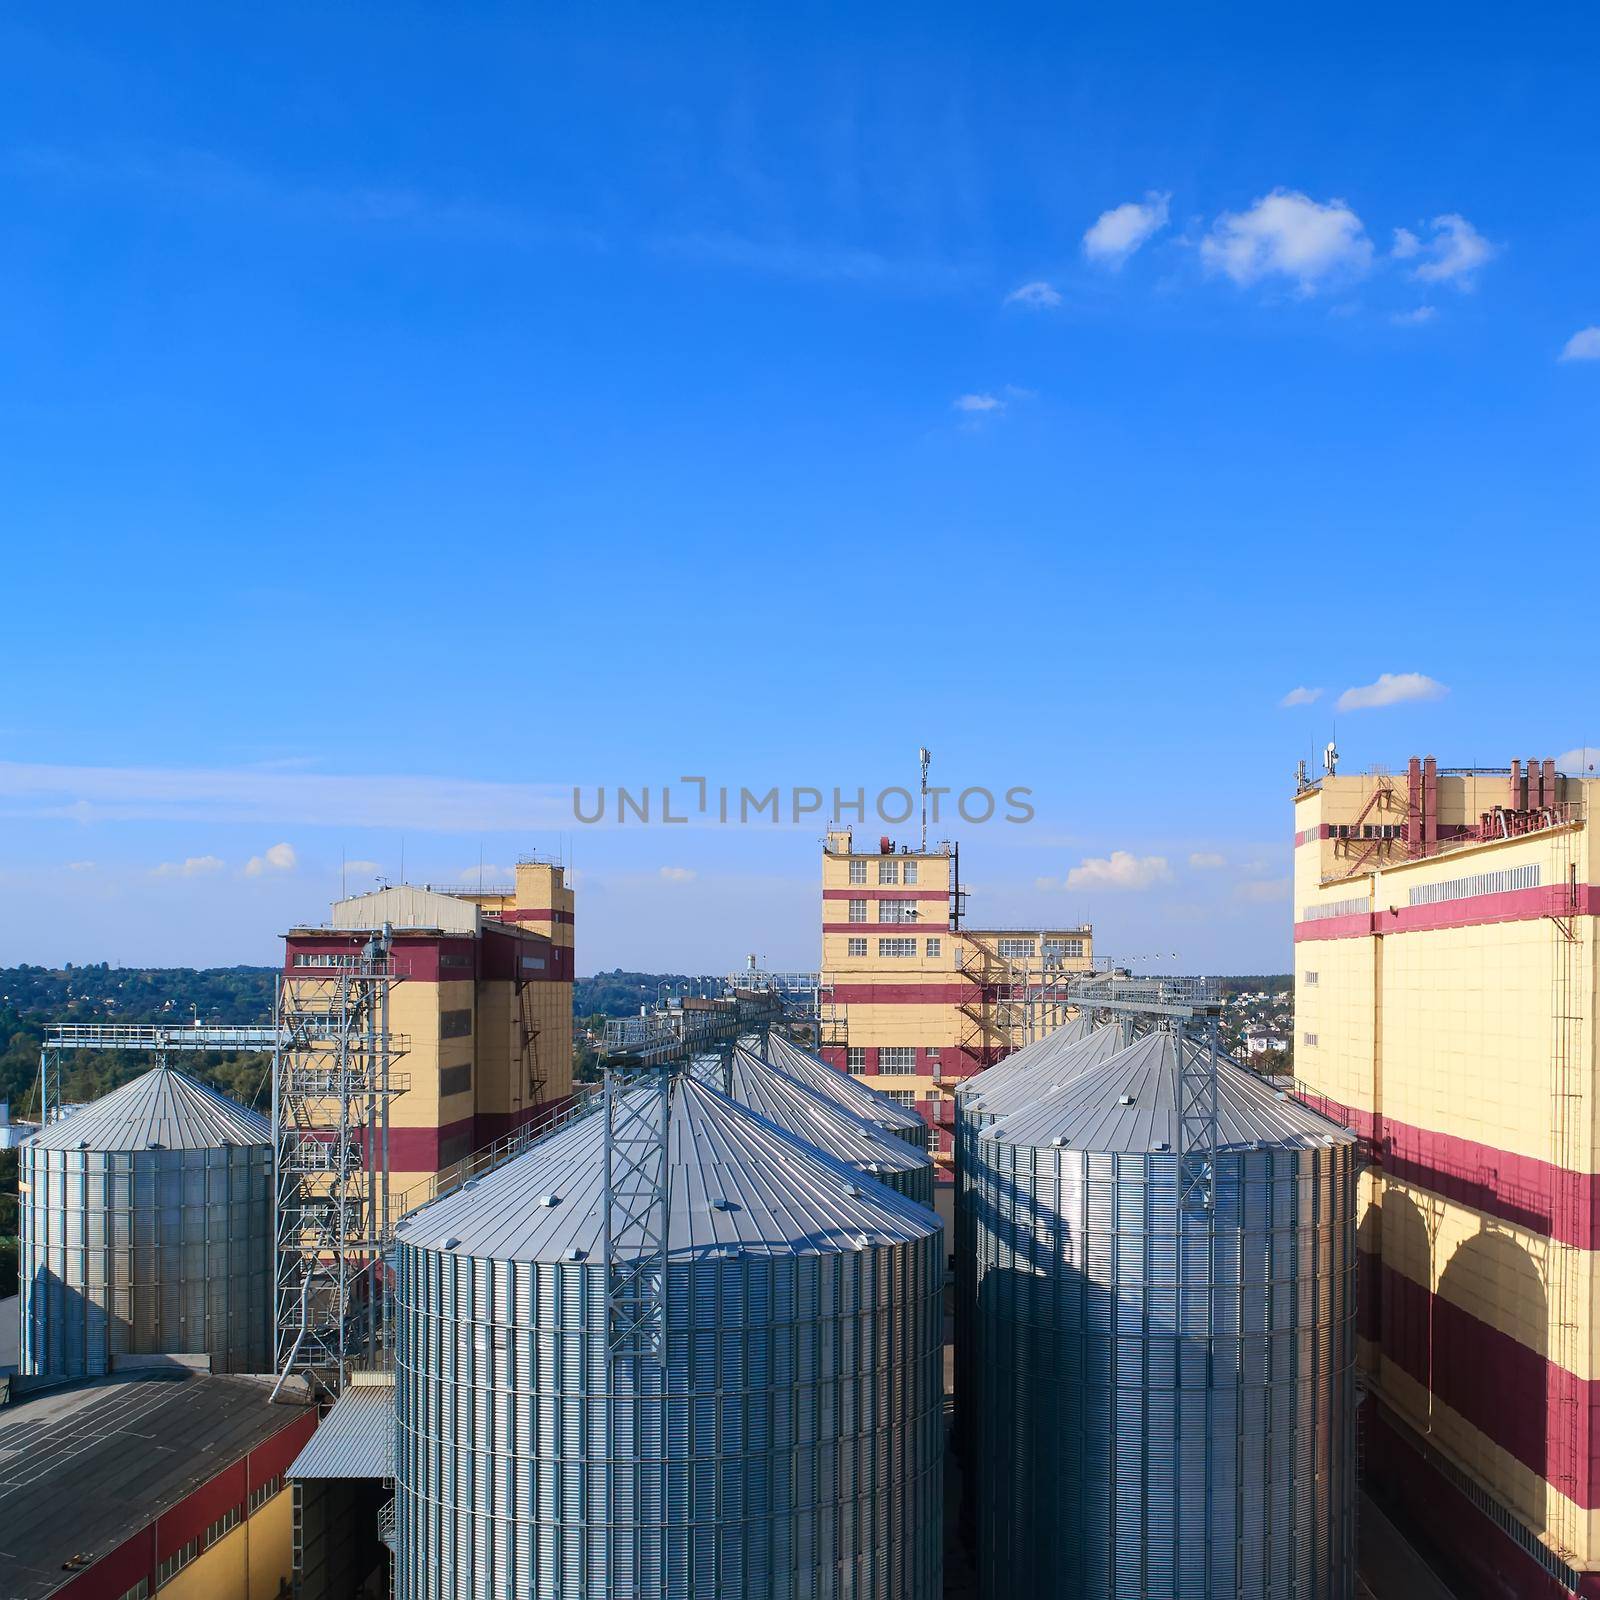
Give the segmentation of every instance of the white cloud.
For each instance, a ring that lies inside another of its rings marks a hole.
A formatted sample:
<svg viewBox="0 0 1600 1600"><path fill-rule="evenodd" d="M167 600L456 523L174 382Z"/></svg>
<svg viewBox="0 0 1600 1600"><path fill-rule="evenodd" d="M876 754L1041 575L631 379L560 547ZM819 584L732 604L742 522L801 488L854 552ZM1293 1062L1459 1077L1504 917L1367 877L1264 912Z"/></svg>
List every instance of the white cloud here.
<svg viewBox="0 0 1600 1600"><path fill-rule="evenodd" d="M1320 698L1324 691L1321 687L1314 688L1303 686L1298 686L1286 694L1279 703L1280 707L1287 708L1312 704Z"/></svg>
<svg viewBox="0 0 1600 1600"><path fill-rule="evenodd" d="M1188 858L1189 867L1201 870L1212 870L1221 868L1226 865L1226 859L1221 853L1204 851L1191 853Z"/></svg>
<svg viewBox="0 0 1600 1600"><path fill-rule="evenodd" d="M1046 892L1061 888L1060 880L1049 876L1039 876L1034 879L1034 890Z"/></svg>
<svg viewBox="0 0 1600 1600"><path fill-rule="evenodd" d="M1426 675L1418 673L1382 673L1373 683L1346 689L1336 703L1336 710L1343 711L1383 707L1410 701L1429 701L1441 698L1448 693L1447 687Z"/></svg>
<svg viewBox="0 0 1600 1600"><path fill-rule="evenodd" d="M1398 326L1419 326L1433 320L1438 313L1433 305L1423 305L1407 311L1391 313L1389 321Z"/></svg>
<svg viewBox="0 0 1600 1600"><path fill-rule="evenodd" d="M344 870L347 874L369 875L378 874L382 869L380 862L363 859L348 860L343 864Z"/></svg>
<svg viewBox="0 0 1600 1600"><path fill-rule="evenodd" d="M77 860L67 864L68 870L77 873L87 872L95 869L96 863L91 860Z"/></svg>
<svg viewBox="0 0 1600 1600"><path fill-rule="evenodd" d="M1047 281L1037 280L1023 284L1006 296L1004 304L1017 304L1032 309L1049 309L1061 306L1063 298L1059 291Z"/></svg>
<svg viewBox="0 0 1600 1600"><path fill-rule="evenodd" d="M1239 285L1249 285L1272 275L1295 280L1303 294L1312 294L1325 279L1360 275L1370 267L1374 250L1359 217L1341 199L1319 204L1302 193L1280 189L1257 200L1247 211L1220 214L1201 246L1202 259L1211 268L1224 272Z"/></svg>
<svg viewBox="0 0 1600 1600"><path fill-rule="evenodd" d="M1435 217L1428 226L1432 235L1425 239L1405 228L1395 229L1392 254L1398 259L1418 262L1409 275L1420 282L1451 282L1462 288L1471 288L1476 271L1497 255L1497 248L1460 214L1448 213Z"/></svg>
<svg viewBox="0 0 1600 1600"><path fill-rule="evenodd" d="M289 843L278 843L268 848L263 855L251 857L244 868L245 875L255 877L271 871L283 872L292 871L297 864L296 852Z"/></svg>
<svg viewBox="0 0 1600 1600"><path fill-rule="evenodd" d="M991 393L970 393L958 397L953 403L954 408L964 413L973 414L995 413L1005 409L1005 401Z"/></svg>
<svg viewBox="0 0 1600 1600"><path fill-rule="evenodd" d="M202 856L185 858L182 862L165 862L152 870L155 876L170 876L193 877L211 874L223 869L226 862L210 854Z"/></svg>
<svg viewBox="0 0 1600 1600"><path fill-rule="evenodd" d="M1235 886L1235 897L1251 903L1269 903L1290 899L1292 885L1289 876L1275 879L1242 882Z"/></svg>
<svg viewBox="0 0 1600 1600"><path fill-rule="evenodd" d="M1568 340L1559 358L1562 362L1600 360L1600 326L1589 326L1577 332Z"/></svg>
<svg viewBox="0 0 1600 1600"><path fill-rule="evenodd" d="M1116 270L1151 237L1168 223L1170 194L1150 191L1143 202L1128 202L1103 212L1085 233L1082 242L1083 253L1089 260Z"/></svg>
<svg viewBox="0 0 1600 1600"><path fill-rule="evenodd" d="M480 882L491 887L512 882L515 878L515 866L485 863L474 863L458 870L455 882L467 885L475 885Z"/></svg>
<svg viewBox="0 0 1600 1600"><path fill-rule="evenodd" d="M1600 767L1600 748L1584 746L1569 750L1558 757L1556 762L1558 770L1564 773L1585 776L1595 776Z"/></svg>
<svg viewBox="0 0 1600 1600"><path fill-rule="evenodd" d="M1171 880L1172 874L1166 858L1159 856L1138 857L1127 851L1115 850L1106 858L1088 858L1068 872L1065 884L1068 889L1097 888L1141 890Z"/></svg>
<svg viewBox="0 0 1600 1600"><path fill-rule="evenodd" d="M693 869L680 866L662 866L659 870L659 874L662 879L671 882L686 882L693 881L697 875Z"/></svg>

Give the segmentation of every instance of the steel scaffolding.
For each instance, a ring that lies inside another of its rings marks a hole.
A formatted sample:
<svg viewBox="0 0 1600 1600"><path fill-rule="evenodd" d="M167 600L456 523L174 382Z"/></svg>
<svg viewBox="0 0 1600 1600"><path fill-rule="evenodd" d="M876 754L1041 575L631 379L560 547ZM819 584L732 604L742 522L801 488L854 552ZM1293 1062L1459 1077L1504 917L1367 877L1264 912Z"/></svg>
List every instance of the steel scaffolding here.
<svg viewBox="0 0 1600 1600"><path fill-rule="evenodd" d="M390 994L399 979L392 962L387 928L342 966L288 971L277 980L273 1084L275 1243L275 1359L280 1382L291 1373L301 1373L337 1393L354 1361L386 1366L389 1358L389 1293L384 1251L392 1229L389 1187L389 1103L409 1085L392 1067L406 1052L407 1041L389 1030Z"/></svg>

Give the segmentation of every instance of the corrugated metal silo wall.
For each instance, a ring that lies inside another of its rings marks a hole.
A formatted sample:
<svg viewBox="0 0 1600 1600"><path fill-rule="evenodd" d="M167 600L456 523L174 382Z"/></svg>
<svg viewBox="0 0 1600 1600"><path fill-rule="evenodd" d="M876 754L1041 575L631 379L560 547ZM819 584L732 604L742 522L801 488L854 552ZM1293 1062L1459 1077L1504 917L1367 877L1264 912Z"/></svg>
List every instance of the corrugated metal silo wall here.
<svg viewBox="0 0 1600 1600"><path fill-rule="evenodd" d="M865 1174L932 1210L935 1203L935 1168L930 1160L925 1164L895 1172L876 1171Z"/></svg>
<svg viewBox="0 0 1600 1600"><path fill-rule="evenodd" d="M938 1600L942 1579L941 1233L913 1243L822 1255L701 1261L670 1268L668 1362L622 1360L615 1393L607 1400L605 1273L598 1265L494 1262L401 1245L398 1282L396 1595L402 1600L485 1600L510 1595L548 1600L742 1597L746 1600ZM608 1455L607 1404L617 1407L618 1455Z"/></svg>
<svg viewBox="0 0 1600 1600"><path fill-rule="evenodd" d="M985 1142L975 1173L974 1229L979 1272L977 1467L979 1572L986 1595L1093 1595L1126 1599L1349 1600L1354 1583L1354 1170L1350 1146L1225 1152L1218 1158L1216 1231L1178 1211L1178 1160L1173 1155L1101 1155Z"/></svg>
<svg viewBox="0 0 1600 1600"><path fill-rule="evenodd" d="M129 1151L64 1150L21 1146L20 1320L20 1370L27 1374L89 1376L107 1372L115 1355L164 1353L209 1354L216 1372L271 1371L272 1161L269 1146Z"/></svg>

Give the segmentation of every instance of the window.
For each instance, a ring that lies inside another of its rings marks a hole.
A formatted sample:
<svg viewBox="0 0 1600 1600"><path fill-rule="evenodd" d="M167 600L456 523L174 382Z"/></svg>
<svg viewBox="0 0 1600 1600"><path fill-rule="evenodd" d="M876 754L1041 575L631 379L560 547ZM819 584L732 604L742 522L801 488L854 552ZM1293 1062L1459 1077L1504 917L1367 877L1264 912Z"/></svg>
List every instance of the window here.
<svg viewBox="0 0 1600 1600"><path fill-rule="evenodd" d="M121 1600L147 1600L150 1593L148 1579L141 1579L121 1596Z"/></svg>
<svg viewBox="0 0 1600 1600"><path fill-rule="evenodd" d="M464 1158L470 1153L472 1147L471 1134L462 1133L440 1141L438 1159L440 1171Z"/></svg>
<svg viewBox="0 0 1600 1600"><path fill-rule="evenodd" d="M1036 950L1033 939L1009 938L1002 938L997 941L997 954L1004 959L1022 959L1031 958Z"/></svg>
<svg viewBox="0 0 1600 1600"><path fill-rule="evenodd" d="M1306 1046L1315 1047L1318 1045L1318 1034L1306 1031L1303 1035L1303 1042Z"/></svg>
<svg viewBox="0 0 1600 1600"><path fill-rule="evenodd" d="M897 1104L908 1109L916 1109L917 1092L913 1090L889 1090L884 1092Z"/></svg>
<svg viewBox="0 0 1600 1600"><path fill-rule="evenodd" d="M359 952L343 952L321 951L322 952L296 953L293 958L293 966L297 968L322 968L345 969L360 967L362 958Z"/></svg>
<svg viewBox="0 0 1600 1600"><path fill-rule="evenodd" d="M1084 953L1084 941L1080 938L1061 938L1059 939L1046 939L1042 946L1042 958L1048 962L1059 962L1068 958L1081 958Z"/></svg>
<svg viewBox="0 0 1600 1600"><path fill-rule="evenodd" d="M1301 907L1301 921L1324 920L1342 916L1364 913L1370 910L1370 903L1368 897L1364 895L1316 905L1309 905Z"/></svg>
<svg viewBox="0 0 1600 1600"><path fill-rule="evenodd" d="M929 937L925 943L925 953L927 957L939 957L941 953L941 939L936 937Z"/></svg>
<svg viewBox="0 0 1600 1600"><path fill-rule="evenodd" d="M939 1154L941 1149L940 1136L941 1131L937 1126L930 1124L925 1129L925 1147L929 1154L934 1155Z"/></svg>
<svg viewBox="0 0 1600 1600"><path fill-rule="evenodd" d="M268 1480L255 1486L250 1492L247 1505L247 1515L252 1515L283 1489L284 1483L283 1475L279 1474Z"/></svg>
<svg viewBox="0 0 1600 1600"><path fill-rule="evenodd" d="M460 969L471 968L472 960L470 951L446 950L440 954L440 969Z"/></svg>
<svg viewBox="0 0 1600 1600"><path fill-rule="evenodd" d="M853 898L848 901L848 919L849 923L864 924L867 920L867 900L863 898Z"/></svg>
<svg viewBox="0 0 1600 1600"><path fill-rule="evenodd" d="M1409 905L1416 906L1539 887L1541 882L1540 864L1535 863L1411 888L1409 892Z"/></svg>
<svg viewBox="0 0 1600 1600"><path fill-rule="evenodd" d="M469 1092L472 1086L472 1068L470 1063L440 1069L439 1092L441 1097Z"/></svg>
<svg viewBox="0 0 1600 1600"><path fill-rule="evenodd" d="M916 885L918 881L918 862L912 858L902 862L902 883L908 886Z"/></svg>
<svg viewBox="0 0 1600 1600"><path fill-rule="evenodd" d="M848 883L853 884L867 884L867 862L863 859L850 859Z"/></svg>
<svg viewBox="0 0 1600 1600"><path fill-rule="evenodd" d="M867 1071L866 1052L863 1047L847 1047L846 1054L846 1064L848 1072L852 1074L863 1074Z"/></svg>
<svg viewBox="0 0 1600 1600"><path fill-rule="evenodd" d="M913 938L879 938L878 943L878 953L880 957L910 958L915 956L917 951L917 939Z"/></svg>
<svg viewBox="0 0 1600 1600"><path fill-rule="evenodd" d="M899 870L900 862L894 858L879 858L877 881L879 885L893 885L900 883Z"/></svg>
<svg viewBox="0 0 1600 1600"><path fill-rule="evenodd" d="M879 1073L907 1073L916 1071L916 1047L884 1047L879 1050Z"/></svg>
<svg viewBox="0 0 1600 1600"><path fill-rule="evenodd" d="M890 924L906 924L917 920L917 909L914 902L898 899L878 901L879 922Z"/></svg>
<svg viewBox="0 0 1600 1600"><path fill-rule="evenodd" d="M852 937L847 940L847 954L851 957L866 957L868 942L865 937Z"/></svg>
<svg viewBox="0 0 1600 1600"><path fill-rule="evenodd" d="M1308 985L1317 985L1319 982L1319 974L1317 971L1309 970L1304 975L1304 982Z"/></svg>
<svg viewBox="0 0 1600 1600"><path fill-rule="evenodd" d="M440 1016L440 1038L444 1039L466 1037L472 1034L472 1012L470 1007L442 1012Z"/></svg>
<svg viewBox="0 0 1600 1600"><path fill-rule="evenodd" d="M204 1539L204 1547L208 1549L222 1538L238 1524L241 1519L239 1510L236 1506L230 1508L207 1528Z"/></svg>
<svg viewBox="0 0 1600 1600"><path fill-rule="evenodd" d="M156 1579L157 1588L168 1582L182 1569L197 1558L199 1551L199 1540L191 1540L158 1564Z"/></svg>

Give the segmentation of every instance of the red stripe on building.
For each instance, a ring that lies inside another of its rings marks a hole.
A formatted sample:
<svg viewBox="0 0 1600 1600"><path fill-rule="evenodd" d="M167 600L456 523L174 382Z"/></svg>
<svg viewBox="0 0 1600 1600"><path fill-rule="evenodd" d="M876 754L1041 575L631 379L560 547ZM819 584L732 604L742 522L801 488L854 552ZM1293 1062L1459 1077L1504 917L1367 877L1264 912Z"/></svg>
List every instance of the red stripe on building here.
<svg viewBox="0 0 1600 1600"><path fill-rule="evenodd" d="M954 1005L977 999L979 987L973 983L904 983L834 983L830 992L833 1000L862 1004L935 1004Z"/></svg>
<svg viewBox="0 0 1600 1600"><path fill-rule="evenodd" d="M499 921L511 923L551 923L570 926L575 925L575 915L572 911L550 908L531 908L529 909L507 909L498 913Z"/></svg>
<svg viewBox="0 0 1600 1600"><path fill-rule="evenodd" d="M1600 1443L1600 1383L1579 1377L1385 1263L1381 1268L1381 1347L1385 1356L1503 1450L1589 1511L1598 1505L1595 1452ZM1563 1460L1575 1461L1576 1483L1561 1483Z"/></svg>
<svg viewBox="0 0 1600 1600"><path fill-rule="evenodd" d="M941 921L924 921L919 919L913 922L891 923L824 923L821 930L825 933L864 934L873 933L915 937L920 932L924 931L936 937L949 931L947 922Z"/></svg>
<svg viewBox="0 0 1600 1600"><path fill-rule="evenodd" d="M860 884L842 888L825 888L822 892L823 900L858 899L948 900L949 891L944 888L903 888L892 885Z"/></svg>
<svg viewBox="0 0 1600 1600"><path fill-rule="evenodd" d="M1600 886L1578 885L1575 892L1563 884L1474 896L1431 904L1380 909L1376 912L1298 922L1294 927L1295 942L1375 935L1383 936L1571 915L1600 916Z"/></svg>
<svg viewBox="0 0 1600 1600"><path fill-rule="evenodd" d="M1594 1174L1567 1170L1541 1159L1521 1155L1472 1140L1423 1129L1387 1116L1381 1117L1304 1090L1299 1097L1328 1116L1354 1129L1384 1173L1458 1204L1480 1211L1507 1223L1582 1249L1600 1248L1600 1179Z"/></svg>

